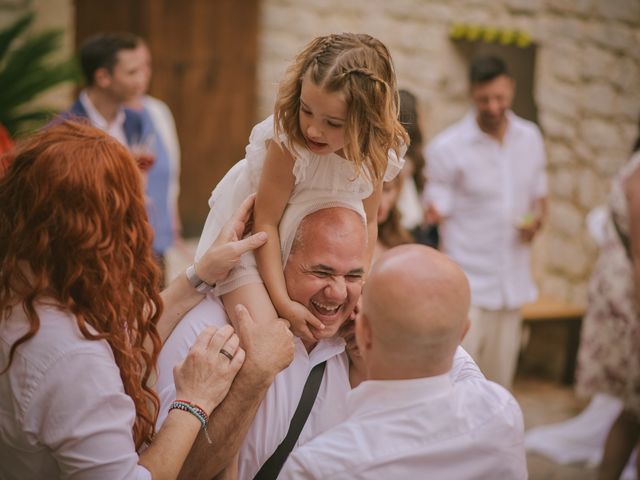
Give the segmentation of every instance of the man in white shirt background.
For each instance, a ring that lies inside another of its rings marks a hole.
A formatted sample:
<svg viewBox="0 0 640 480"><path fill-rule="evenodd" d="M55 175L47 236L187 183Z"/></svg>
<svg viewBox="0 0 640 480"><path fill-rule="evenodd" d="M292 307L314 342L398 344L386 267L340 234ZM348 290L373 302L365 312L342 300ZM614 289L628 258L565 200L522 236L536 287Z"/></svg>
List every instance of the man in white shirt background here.
<svg viewBox="0 0 640 480"><path fill-rule="evenodd" d="M278 478L284 480L303 479L405 479L414 478L471 479L525 479L527 475L523 438L524 428L521 410L512 395L502 387L483 378L472 377L455 383L449 374L457 348L468 327L469 287L463 271L442 253L421 245L395 247L384 254L375 264L364 288L362 312L356 320L356 340L369 378L347 395L347 420L293 451Z"/></svg>
<svg viewBox="0 0 640 480"><path fill-rule="evenodd" d="M469 278L471 289L471 326L463 344L488 378L510 389L514 375L520 344L521 324L520 306L536 298L537 292L531 275L530 260L531 241L541 225L546 212L546 183L544 146L541 133L536 125L515 115L511 110L515 85L503 61L499 57L485 56L473 60L470 69L470 92L473 108L465 117L436 136L427 147L427 176L429 180L425 194L426 206L440 218L441 249L461 266Z"/></svg>
<svg viewBox="0 0 640 480"><path fill-rule="evenodd" d="M314 311L319 303L324 313L319 317L326 325L322 339L314 344L305 343L296 337L293 363L281 373L276 369L257 375L253 373L252 350L251 345L242 345L247 353L245 363L225 400L212 415L209 430L216 448L212 448L201 434L183 468L184 479L211 478L227 466L231 460L229 456L239 449L239 479L252 479L279 446L287 434L307 379L314 368L326 360L326 365L315 401L299 435L295 441L294 450L345 419L346 397L351 388L349 380L349 360L345 352L345 341L335 333L350 317L361 292L365 264L366 238L365 219L362 204L336 206L336 201L330 200L325 204L297 204L288 208L280 224L281 245L291 245L291 252L283 251L284 275L289 296ZM164 345L158 363L158 387L161 403L158 425L162 423L167 407L176 398L172 375L173 366L183 358L199 332L210 325L220 326L228 322L223 306L218 299L209 295L182 320ZM474 361L460 348L456 353L451 377L454 382L469 378L483 378ZM276 478L265 474L259 478Z"/></svg>

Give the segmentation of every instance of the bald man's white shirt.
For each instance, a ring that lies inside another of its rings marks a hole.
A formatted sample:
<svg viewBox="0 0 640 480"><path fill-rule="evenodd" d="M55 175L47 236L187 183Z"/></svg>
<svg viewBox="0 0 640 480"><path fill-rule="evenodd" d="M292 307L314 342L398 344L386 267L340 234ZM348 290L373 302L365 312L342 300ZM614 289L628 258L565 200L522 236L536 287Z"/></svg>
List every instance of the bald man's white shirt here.
<svg viewBox="0 0 640 480"><path fill-rule="evenodd" d="M289 367L276 376L256 414L254 421L240 450L239 479L252 479L264 462L268 459L285 437L308 375L313 367L326 359L327 365L315 403L294 449L308 442L346 419L347 409L347 394L351 391L348 375L348 361L344 348L344 341L339 338L323 340L308 354L301 341L295 337L294 359ZM228 323L224 308L217 298L208 296L188 313L175 329L163 347L158 362L158 375L157 388L161 403L157 425L159 429L167 415L170 403L175 400L175 386L173 380L173 367L184 359L189 349L201 331L211 325L220 327ZM473 360L462 348L458 348L450 374L455 382L484 377Z"/></svg>
<svg viewBox="0 0 640 480"><path fill-rule="evenodd" d="M308 479L402 479L425 478L466 480L503 479L527 479L525 454L523 442L524 430L522 414L519 406L511 394L495 383L476 378L453 383L449 374L422 379L387 381L366 381L348 394L348 419L292 453L279 476L279 480Z"/></svg>

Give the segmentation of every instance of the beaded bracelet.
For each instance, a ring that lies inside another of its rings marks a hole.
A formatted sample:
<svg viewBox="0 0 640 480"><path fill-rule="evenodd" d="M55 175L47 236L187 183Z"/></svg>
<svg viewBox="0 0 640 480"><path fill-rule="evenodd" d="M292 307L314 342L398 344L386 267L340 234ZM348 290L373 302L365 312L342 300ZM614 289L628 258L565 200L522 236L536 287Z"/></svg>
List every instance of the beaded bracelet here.
<svg viewBox="0 0 640 480"><path fill-rule="evenodd" d="M176 409L188 412L194 415L199 420L201 424L201 428L204 432L206 438L209 444L213 444L207 430L208 425L209 421L209 417L205 410L196 404L183 400L174 400L169 407L169 411Z"/></svg>

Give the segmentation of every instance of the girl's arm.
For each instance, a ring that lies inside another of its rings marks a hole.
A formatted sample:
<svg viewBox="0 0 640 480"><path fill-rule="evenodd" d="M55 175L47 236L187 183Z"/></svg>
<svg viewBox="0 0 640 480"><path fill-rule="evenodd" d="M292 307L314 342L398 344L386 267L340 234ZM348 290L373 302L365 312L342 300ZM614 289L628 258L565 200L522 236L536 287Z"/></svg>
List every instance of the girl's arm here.
<svg viewBox="0 0 640 480"><path fill-rule="evenodd" d="M370 269L377 238L378 231L377 218L377 214L380 201L383 183L382 180L376 185L374 185L373 193L367 198L363 200L363 203L366 215L367 223L368 239L366 255L366 274L367 276Z"/></svg>
<svg viewBox="0 0 640 480"><path fill-rule="evenodd" d="M195 265L197 275L208 284L213 284L224 279L232 268L238 263L242 254L260 247L265 241L265 234L260 232L243 239L243 233L252 216L255 196L251 194L241 205L229 221L225 225L214 242ZM164 305L163 313L158 322L157 329L163 343L186 313L204 298L205 294L196 291L183 273L173 280L161 294Z"/></svg>
<svg viewBox="0 0 640 480"><path fill-rule="evenodd" d="M269 144L256 198L254 221L254 231L263 231L267 233L268 239L264 246L256 250L256 258L258 269L274 306L279 315L289 321L295 334L312 341L315 340L308 327L307 323L319 329L323 329L323 324L310 313L307 308L291 300L287 292L283 271L278 226L294 187L295 179L293 173L294 159L288 150L272 140Z"/></svg>

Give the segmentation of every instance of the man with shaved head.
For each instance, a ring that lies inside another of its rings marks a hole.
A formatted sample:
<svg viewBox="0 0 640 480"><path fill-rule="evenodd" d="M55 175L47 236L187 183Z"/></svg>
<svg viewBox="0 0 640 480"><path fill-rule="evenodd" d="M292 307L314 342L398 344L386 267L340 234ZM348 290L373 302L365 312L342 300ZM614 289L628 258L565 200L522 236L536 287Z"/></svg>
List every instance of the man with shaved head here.
<svg viewBox="0 0 640 480"><path fill-rule="evenodd" d="M366 264L366 239L365 216L362 204L338 204L332 197L325 202L298 203L286 210L279 227L285 282L290 298L304 305L321 320L325 328L314 333L318 341L310 343L295 337L293 361L284 371L271 367L268 355L262 355L258 366L254 359L254 344L243 344L247 358L227 397L212 416L209 431L214 443L213 448L201 434L184 467L184 478L211 478L229 463L228 453L239 449L238 478L242 480L276 478L281 464L269 474L257 474L281 446L287 444L286 440L310 372L326 360L326 365L316 397L297 437L293 441L293 451L338 424L345 419L347 395L351 388L349 380L349 360L345 352L345 342L337 332L351 318L354 307L360 296ZM184 318L166 342L159 359L158 391L163 405L159 415L159 424L163 422L169 404L176 399L172 371L175 364L182 360L200 331L210 325L221 326L228 322L220 300L209 295ZM466 381L470 378L484 378L467 353L460 349L456 352L454 366L449 375L454 383ZM272 346L274 360L282 356ZM243 329L241 324L238 332L244 342ZM404 305L395 305L402 312ZM204 236L200 243L208 244Z"/></svg>
<svg viewBox="0 0 640 480"><path fill-rule="evenodd" d="M279 479L310 478L350 479L357 478L440 478L473 479L501 478L518 479L527 477L523 438L523 423L521 410L512 395L501 386L476 376L455 383L450 376L456 350L469 326L468 316L470 293L466 276L456 264L438 251L419 245L396 247L383 255L373 268L363 293L362 314L356 319L356 339L369 378L347 395L347 420L294 451L283 468Z"/></svg>

